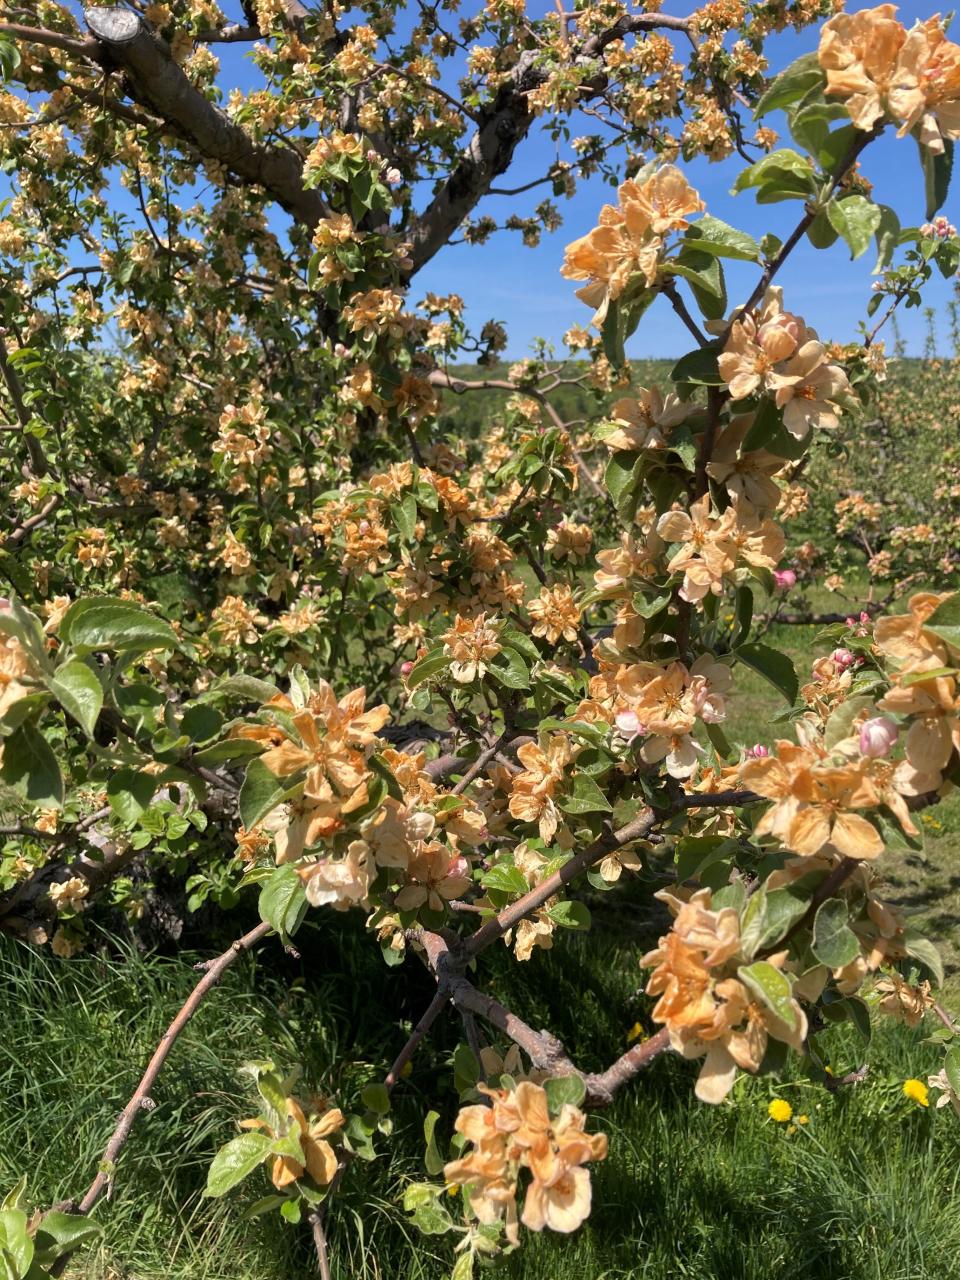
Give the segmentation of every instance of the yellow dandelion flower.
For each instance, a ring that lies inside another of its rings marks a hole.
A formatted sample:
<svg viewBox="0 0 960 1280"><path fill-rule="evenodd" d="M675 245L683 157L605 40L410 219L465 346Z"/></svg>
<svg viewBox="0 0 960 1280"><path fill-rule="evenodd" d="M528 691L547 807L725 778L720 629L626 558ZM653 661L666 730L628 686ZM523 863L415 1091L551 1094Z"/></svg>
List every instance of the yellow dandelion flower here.
<svg viewBox="0 0 960 1280"><path fill-rule="evenodd" d="M644 1029L639 1021L635 1023L626 1034L626 1043L630 1044L644 1036Z"/></svg>
<svg viewBox="0 0 960 1280"><path fill-rule="evenodd" d="M903 1094L922 1107L929 1107L929 1094L927 1085L917 1078L912 1078L905 1081L902 1087Z"/></svg>
<svg viewBox="0 0 960 1280"><path fill-rule="evenodd" d="M796 1124L803 1126L809 1124L809 1116L805 1114L802 1114L796 1117Z"/></svg>
<svg viewBox="0 0 960 1280"><path fill-rule="evenodd" d="M784 1099L779 1098L775 1098L768 1105L768 1114L771 1119L778 1123L786 1123L790 1121L793 1115L793 1110L791 1104Z"/></svg>

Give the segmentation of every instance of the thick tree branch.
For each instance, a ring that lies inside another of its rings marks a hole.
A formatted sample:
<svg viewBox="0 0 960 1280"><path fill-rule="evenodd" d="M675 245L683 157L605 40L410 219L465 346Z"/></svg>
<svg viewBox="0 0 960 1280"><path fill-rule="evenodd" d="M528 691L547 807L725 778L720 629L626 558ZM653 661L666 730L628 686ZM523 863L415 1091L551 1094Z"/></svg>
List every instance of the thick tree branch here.
<svg viewBox="0 0 960 1280"><path fill-rule="evenodd" d="M158 115L166 125L210 159L222 164L243 181L260 186L305 227L312 228L329 211L319 192L304 188L302 162L292 149L255 144L246 132L203 96L173 59L168 47L136 13L126 9L95 6L85 9L86 23L108 63L124 72L131 96L137 103Z"/></svg>

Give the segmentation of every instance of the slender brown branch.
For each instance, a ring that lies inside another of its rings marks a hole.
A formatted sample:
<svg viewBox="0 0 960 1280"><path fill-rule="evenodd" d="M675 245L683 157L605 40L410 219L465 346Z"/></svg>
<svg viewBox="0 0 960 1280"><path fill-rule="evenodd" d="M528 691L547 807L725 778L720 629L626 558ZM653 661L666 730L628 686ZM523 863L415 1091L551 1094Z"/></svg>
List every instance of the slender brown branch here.
<svg viewBox="0 0 960 1280"><path fill-rule="evenodd" d="M472 958L542 906L567 883L585 871L595 862L610 852L645 837L674 810L658 813L647 809L644 814L617 831L609 831L568 860L561 868L503 910L493 919L487 922L466 940L465 954Z"/></svg>
<svg viewBox="0 0 960 1280"><path fill-rule="evenodd" d="M116 1162L129 1137L138 1113L152 1107L150 1093L165 1062L177 1039L211 989L218 983L225 972L239 957L267 936L273 927L265 922L258 925L233 943L231 947L209 965L204 974L162 1037L134 1093L124 1108L104 1151L100 1164L100 1169L77 1208L81 1214L89 1214L103 1193L112 1184Z"/></svg>
<svg viewBox="0 0 960 1280"><path fill-rule="evenodd" d="M331 1276L326 1238L320 1210L319 1209L310 1214L308 1220L310 1224L317 1257L317 1262L321 1280L330 1280Z"/></svg>
<svg viewBox="0 0 960 1280"><path fill-rule="evenodd" d="M385 1077L384 1084L389 1091L397 1082L404 1067L411 1058L422 1040L444 1009L449 999L449 993L442 981L439 988Z"/></svg>

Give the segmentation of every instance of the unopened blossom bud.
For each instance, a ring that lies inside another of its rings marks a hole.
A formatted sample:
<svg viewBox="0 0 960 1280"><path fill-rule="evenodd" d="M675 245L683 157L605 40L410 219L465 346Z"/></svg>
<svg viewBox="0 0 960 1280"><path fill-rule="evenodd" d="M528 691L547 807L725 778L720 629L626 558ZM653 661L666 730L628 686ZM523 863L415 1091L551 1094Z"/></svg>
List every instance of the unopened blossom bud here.
<svg viewBox="0 0 960 1280"><path fill-rule="evenodd" d="M777 588L781 590L789 590L796 586L797 578L796 572L790 569L779 571L774 571L774 579Z"/></svg>
<svg viewBox="0 0 960 1280"><path fill-rule="evenodd" d="M369 521L364 519L359 522L358 529L361 534L368 534L370 527Z"/></svg>
<svg viewBox="0 0 960 1280"><path fill-rule="evenodd" d="M617 714L615 718L616 729L623 735L631 739L639 734L643 732L643 728L635 712L628 710Z"/></svg>
<svg viewBox="0 0 960 1280"><path fill-rule="evenodd" d="M367 161L372 165L378 164L380 161L380 157L376 150L372 149L367 149L366 156Z"/></svg>
<svg viewBox="0 0 960 1280"><path fill-rule="evenodd" d="M845 670L856 662L856 656L849 650L845 648L836 648L831 655L832 660L841 670Z"/></svg>
<svg viewBox="0 0 960 1280"><path fill-rule="evenodd" d="M415 664L411 661L407 660L402 663L400 667L400 671L403 676L408 675L412 670Z"/></svg>
<svg viewBox="0 0 960 1280"><path fill-rule="evenodd" d="M389 168L386 172L385 177L385 181L387 185L392 187L400 185L402 181L402 176L400 172L397 168Z"/></svg>
<svg viewBox="0 0 960 1280"><path fill-rule="evenodd" d="M888 756L899 736L899 729L893 721L885 717L875 717L864 722L860 729L859 742L861 754L871 758L879 758Z"/></svg>
<svg viewBox="0 0 960 1280"><path fill-rule="evenodd" d="M869 624L871 620L870 614L866 611L861 611L859 620L861 624Z"/></svg>
<svg viewBox="0 0 960 1280"><path fill-rule="evenodd" d="M768 747L760 743L756 743L746 751L747 758L754 759L759 759L769 757L770 751Z"/></svg>

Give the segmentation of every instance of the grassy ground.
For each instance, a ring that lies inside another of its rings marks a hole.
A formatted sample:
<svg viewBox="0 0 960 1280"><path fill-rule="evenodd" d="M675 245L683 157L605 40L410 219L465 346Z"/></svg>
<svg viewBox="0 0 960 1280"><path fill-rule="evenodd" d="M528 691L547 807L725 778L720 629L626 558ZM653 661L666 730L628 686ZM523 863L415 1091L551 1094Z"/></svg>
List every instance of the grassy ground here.
<svg viewBox="0 0 960 1280"><path fill-rule="evenodd" d="M902 1095L902 1080L939 1067L939 1051L915 1033L884 1025L867 1051L845 1030L835 1031L831 1053L838 1075L870 1059L866 1084L834 1095L796 1075L782 1083L744 1077L727 1106L707 1109L692 1098L692 1067L667 1056L597 1121L610 1135L611 1157L594 1175L594 1212L584 1230L572 1238L536 1237L497 1273L513 1280L960 1280L960 1124L951 1111L924 1111ZM120 1164L114 1199L97 1210L106 1238L67 1274L78 1280L293 1280L314 1272L304 1230L266 1218L246 1222L242 1210L267 1189L258 1176L221 1202L201 1198L210 1155L254 1108L238 1068L249 1058L272 1057L284 1067L301 1061L308 1084L350 1100L367 1080L380 1077L431 994L417 965L386 971L364 936L360 919L317 915L298 937L298 960L271 944L236 965L181 1038L155 1092L156 1109L142 1116ZM0 1190L26 1171L38 1205L78 1194L92 1178L107 1135L160 1035L196 980L192 953L169 957L95 953L67 963L0 939ZM596 903L592 936L564 935L554 952L517 967L501 952L484 958L485 985L535 1026L552 1026L584 1069L603 1067L646 1007L637 960L650 941L649 884L637 883ZM448 1133L456 1105L448 1080L455 1030L451 1023L420 1050L414 1079L398 1091L395 1136L379 1160L351 1171L328 1214L335 1280L443 1280L451 1266L445 1240L412 1234L399 1205L405 1181L423 1177L420 1120L434 1106ZM917 912L947 951L953 992L960 990L960 805L953 799L928 818L923 856L885 855L891 896ZM741 667L732 740L769 741L782 731L770 724L777 696ZM813 651L813 629L790 627L774 634L804 673ZM766 1117L770 1097L785 1097L810 1121L791 1132ZM344 1072L344 1056L360 1064Z"/></svg>

